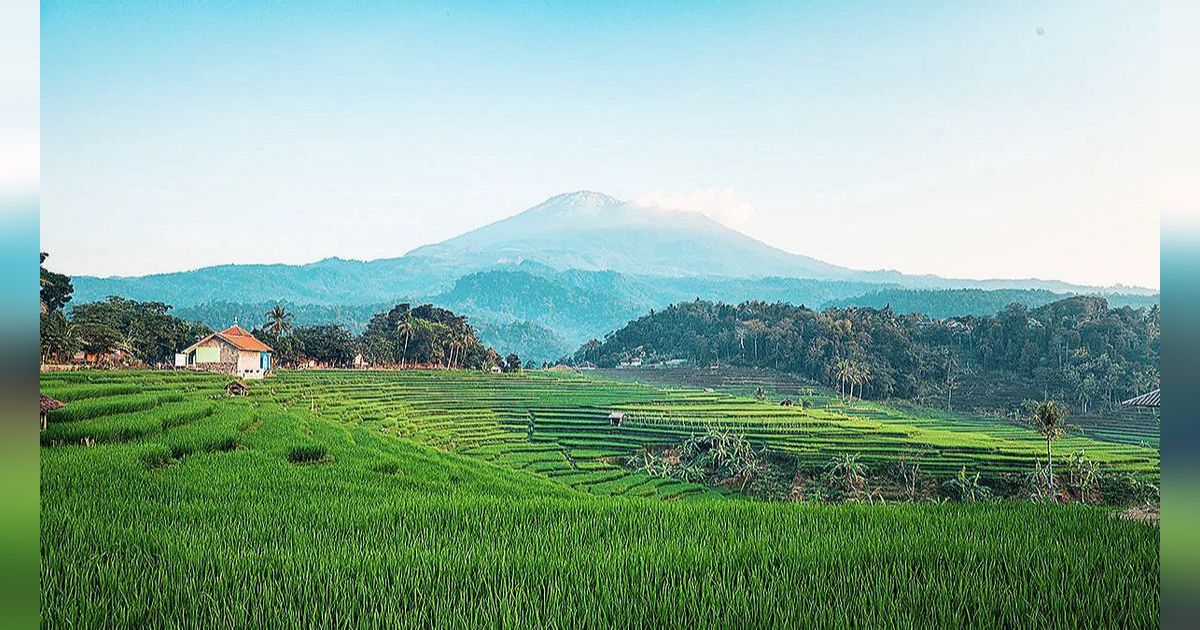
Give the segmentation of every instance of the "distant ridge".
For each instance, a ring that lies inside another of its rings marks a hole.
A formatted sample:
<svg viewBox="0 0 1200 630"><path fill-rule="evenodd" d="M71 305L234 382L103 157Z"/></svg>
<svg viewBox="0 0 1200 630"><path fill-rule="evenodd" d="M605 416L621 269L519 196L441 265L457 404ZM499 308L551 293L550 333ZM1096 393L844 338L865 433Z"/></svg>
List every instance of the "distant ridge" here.
<svg viewBox="0 0 1200 630"><path fill-rule="evenodd" d="M967 280L885 271L854 270L780 250L698 214L637 206L600 192L579 191L557 195L523 212L436 244L420 247L399 258L365 261L331 258L303 265L269 264L229 264L189 271L133 277L75 277L76 301L87 302L114 295L186 306L216 301L259 302L268 299L317 304L367 304L409 295L429 295L450 289L458 278L471 273L534 263L552 270L614 271L631 276L732 279L790 278L858 282L917 289L969 288L988 289L1041 289L1063 293L1122 293L1156 296L1156 291L1133 287L1089 287L1051 280L1027 279Z"/></svg>

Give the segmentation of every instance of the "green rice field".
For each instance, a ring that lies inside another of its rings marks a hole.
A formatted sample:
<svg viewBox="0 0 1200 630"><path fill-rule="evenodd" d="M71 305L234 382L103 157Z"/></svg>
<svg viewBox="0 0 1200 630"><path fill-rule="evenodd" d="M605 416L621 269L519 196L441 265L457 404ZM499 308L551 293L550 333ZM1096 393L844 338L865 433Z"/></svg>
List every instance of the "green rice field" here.
<svg viewBox="0 0 1200 630"><path fill-rule="evenodd" d="M1044 453L1045 442L1019 425L868 403L845 405L819 390L807 393L805 409L767 404L733 391L636 383L570 373L493 374L449 371L364 371L286 372L251 384L248 397L226 397L223 377L199 373L82 371L42 374L41 391L67 403L42 435L42 615L47 627L876 627L1150 627L1158 625L1158 527L1117 517L1111 508L1007 501L985 503L831 504L750 500L733 491L630 471L621 462L642 447L673 443L712 427L744 434L754 444L819 465L838 453L858 453L869 466L882 466L902 453L920 448L930 475L972 470L988 477L1025 471ZM1062 453L1080 449L1107 468L1156 478L1159 452L1146 446L1075 436L1055 444ZM605 416L616 410L628 413L622 426L611 427Z"/></svg>

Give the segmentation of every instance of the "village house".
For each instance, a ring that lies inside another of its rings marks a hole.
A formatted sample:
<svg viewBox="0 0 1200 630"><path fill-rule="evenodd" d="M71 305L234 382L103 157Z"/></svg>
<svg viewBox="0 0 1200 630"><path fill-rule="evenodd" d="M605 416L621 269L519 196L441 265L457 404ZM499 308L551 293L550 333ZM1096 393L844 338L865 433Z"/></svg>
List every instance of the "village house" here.
<svg viewBox="0 0 1200 630"><path fill-rule="evenodd" d="M210 334L183 351L184 358L183 362L187 368L228 374L242 378L251 379L261 378L271 372L272 349L236 324L222 331Z"/></svg>

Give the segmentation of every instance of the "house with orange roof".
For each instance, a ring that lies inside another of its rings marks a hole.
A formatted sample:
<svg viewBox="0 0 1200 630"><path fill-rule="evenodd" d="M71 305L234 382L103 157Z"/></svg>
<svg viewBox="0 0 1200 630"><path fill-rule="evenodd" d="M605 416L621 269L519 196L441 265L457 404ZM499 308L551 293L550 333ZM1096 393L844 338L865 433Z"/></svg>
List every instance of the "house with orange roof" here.
<svg viewBox="0 0 1200 630"><path fill-rule="evenodd" d="M184 350L181 354L186 357L185 364L187 368L223 373L249 379L261 378L270 373L272 368L271 357L273 349L236 324L220 332L214 332Z"/></svg>

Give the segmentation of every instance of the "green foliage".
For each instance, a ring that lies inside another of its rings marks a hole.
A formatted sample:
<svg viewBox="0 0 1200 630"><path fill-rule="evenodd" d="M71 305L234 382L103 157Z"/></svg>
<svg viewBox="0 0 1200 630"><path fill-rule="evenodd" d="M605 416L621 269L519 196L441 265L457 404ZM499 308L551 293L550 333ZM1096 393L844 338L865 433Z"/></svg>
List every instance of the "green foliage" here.
<svg viewBox="0 0 1200 630"><path fill-rule="evenodd" d="M833 308L820 312L789 304L750 301L735 305L702 301L682 302L642 317L610 335L599 345L581 347L573 359L610 367L631 356L644 356L648 362L685 358L701 366L715 363L783 370L838 388L846 398L877 398L936 398L948 402L965 375L987 370L990 377L1019 385L1027 398L1051 390L1071 393L1085 413L1089 405L1107 407L1157 384L1159 345L1159 309L1109 308L1103 298L1073 296L1030 310L1016 303L991 317L966 316L934 321L920 315L898 315L890 308Z"/></svg>
<svg viewBox="0 0 1200 630"><path fill-rule="evenodd" d="M358 343L368 360L377 364L411 364L440 365L471 369L485 367L487 351L466 318L446 309L427 304L411 308L409 304L399 304L385 312L377 313L371 320Z"/></svg>
<svg viewBox="0 0 1200 630"><path fill-rule="evenodd" d="M292 334L298 347L298 353L301 357L314 360L326 365L337 367L348 367L354 359L355 339L348 331L339 326L312 326L297 328Z"/></svg>
<svg viewBox="0 0 1200 630"><path fill-rule="evenodd" d="M825 469L825 477L828 487L833 490L835 497L852 499L856 500L862 498L867 491L867 467L859 461L860 457L859 453L844 453L831 458Z"/></svg>
<svg viewBox="0 0 1200 630"><path fill-rule="evenodd" d="M121 349L146 363L168 363L173 360L173 355L210 332L206 327L179 319L170 314L171 306L158 302L141 302L113 296L104 301L75 305L70 312L71 323L77 331L83 349L90 353L101 354Z"/></svg>
<svg viewBox="0 0 1200 630"><path fill-rule="evenodd" d="M725 423L727 436L697 441L691 451L729 466L743 436L797 448L806 443L860 446L859 465L874 453L893 454L916 428L836 411L838 404L802 412L701 390L665 389L535 372L521 379L480 373L432 371L280 373L240 399L220 396L225 379L211 374L96 371L42 375L43 390L70 392L74 401L125 399L130 384L149 394L174 394L152 408L59 424L87 428L141 417L159 421L148 432L86 446L52 443L41 450L40 582L43 623L50 627L173 626L181 619L200 627L293 625L298 614L330 625L608 627L655 625L694 627L1047 627L1069 623L1087 627L1154 627L1158 621L1158 530L1092 506L1018 503L875 505L817 505L741 500L736 493L711 492L675 477L653 477L606 463L641 439L676 444L707 423ZM949 450L949 435L926 436L941 445L921 460L934 471L974 453L980 465L1022 452L1022 435L1038 444L1032 430L1009 426L998 449ZM619 403L636 411L637 424L614 432L597 412ZM290 466L286 457L294 447L320 446L319 466ZM1128 456L1138 449L1089 443L1088 455ZM223 437L237 436L236 449L184 447ZM865 402L852 413L878 413L882 408Z"/></svg>
<svg viewBox="0 0 1200 630"><path fill-rule="evenodd" d="M49 362L54 361L63 362L69 361L72 355L82 348L79 328L69 321L61 311L56 310L40 314L40 347L42 362Z"/></svg>
<svg viewBox="0 0 1200 630"><path fill-rule="evenodd" d="M972 503L989 499L992 494L991 490L980 483L980 473L968 474L965 467L961 467L956 476L944 482L943 487L950 497L957 501L965 503Z"/></svg>
<svg viewBox="0 0 1200 630"><path fill-rule="evenodd" d="M294 315L290 312L281 304L277 304L268 311L262 316L266 319L263 325L263 329L277 339L285 336L292 330L293 326Z"/></svg>
<svg viewBox="0 0 1200 630"><path fill-rule="evenodd" d="M71 277L47 270L44 264L49 255L45 252L40 252L40 299L42 314L60 312L71 299L74 290Z"/></svg>

